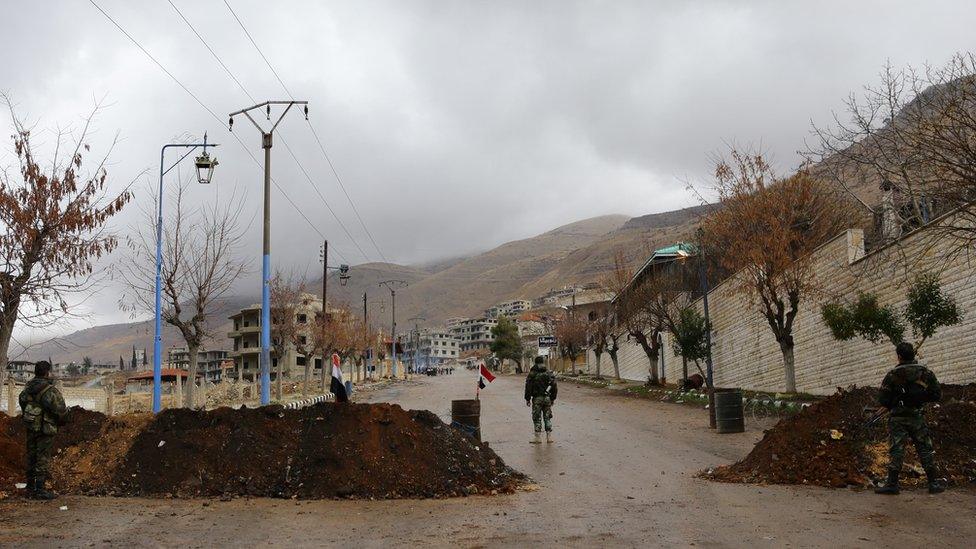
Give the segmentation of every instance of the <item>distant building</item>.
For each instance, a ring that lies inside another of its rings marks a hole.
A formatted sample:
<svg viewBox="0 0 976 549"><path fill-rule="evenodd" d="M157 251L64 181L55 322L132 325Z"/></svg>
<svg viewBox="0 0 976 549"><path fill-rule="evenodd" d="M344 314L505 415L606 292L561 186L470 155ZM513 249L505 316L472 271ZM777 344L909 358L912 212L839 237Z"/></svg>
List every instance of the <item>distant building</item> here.
<svg viewBox="0 0 976 549"><path fill-rule="evenodd" d="M34 362L29 361L9 360L7 367L7 374L15 380L23 382L33 377L34 367Z"/></svg>
<svg viewBox="0 0 976 549"><path fill-rule="evenodd" d="M446 327L450 330L461 323L467 319L463 317L451 317L453 318L448 318L445 322Z"/></svg>
<svg viewBox="0 0 976 549"><path fill-rule="evenodd" d="M233 324L232 330L228 335L233 341L233 348L228 355L234 362L234 367L229 376L250 380L256 379L260 370L260 360L261 304L254 304L229 317ZM296 322L299 328L300 337L312 338L311 327L316 316L322 313L322 300L313 294L302 294L300 303L296 304ZM271 377L277 374L279 359L282 363L282 376L287 377L298 371L303 372L306 364L306 358L295 351L292 344L288 342L283 346L285 350L282 357L276 356L272 349ZM314 363L314 369L322 368L322 356L309 357ZM336 312L330 310L331 315Z"/></svg>
<svg viewBox="0 0 976 549"><path fill-rule="evenodd" d="M488 349L494 338L491 331L497 324L497 319L491 318L478 318L476 319L467 319L461 322L450 329L450 333L455 337L462 353L469 351L477 350Z"/></svg>
<svg viewBox="0 0 976 549"><path fill-rule="evenodd" d="M201 378L213 383L220 382L223 378L230 351L224 350L199 350L197 361L197 373ZM189 352L186 347L171 347L168 352L168 362L170 367L188 371L190 367Z"/></svg>
<svg viewBox="0 0 976 549"><path fill-rule="evenodd" d="M412 364L416 356L418 366L439 365L445 362L458 360L460 353L460 344L456 337L448 330L421 330L419 336L411 333L409 339L401 340L404 344L404 357L407 362ZM419 345L415 356L414 350L419 340Z"/></svg>
<svg viewBox="0 0 976 549"><path fill-rule="evenodd" d="M497 318L501 316L515 317L528 310L533 306L531 301L519 299L505 302L496 305L486 310L484 315L488 318Z"/></svg>

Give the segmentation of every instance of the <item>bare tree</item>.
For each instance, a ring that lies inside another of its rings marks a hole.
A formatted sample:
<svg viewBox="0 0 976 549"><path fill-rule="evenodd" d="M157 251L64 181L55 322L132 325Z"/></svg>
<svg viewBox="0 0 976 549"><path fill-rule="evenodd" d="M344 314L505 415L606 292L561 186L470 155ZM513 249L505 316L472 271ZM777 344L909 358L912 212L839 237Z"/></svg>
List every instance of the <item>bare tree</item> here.
<svg viewBox="0 0 976 549"><path fill-rule="evenodd" d="M15 174L5 169L0 174L0 382L7 369L9 346L17 322L32 328L48 326L69 314L69 296L92 290L99 278L95 273L95 261L113 250L117 244L117 237L107 232L107 222L132 199L128 187L112 198L107 189L106 154L91 173L82 173L83 159L90 149L87 143L89 126L100 108L96 104L77 138L71 141L67 129L56 132L53 156L49 166L39 160L31 140L31 132L17 115L8 97L0 95L10 114L13 126L13 148L18 164ZM63 157L62 145L70 149Z"/></svg>
<svg viewBox="0 0 976 549"><path fill-rule="evenodd" d="M587 325L586 321L569 311L555 324L555 334L561 355L567 357L571 360L571 369L574 376L577 372L576 367L576 359L585 352L587 341Z"/></svg>
<svg viewBox="0 0 976 549"><path fill-rule="evenodd" d="M176 328L184 339L190 358L186 391L188 407L196 406L196 378L198 367L198 351L212 335L208 319L231 289L235 281L246 271L247 263L236 254L243 240L243 230L239 224L243 208L243 200L233 196L223 204L191 206L187 199L188 183L182 182L171 192L169 214L163 229L162 261L160 274L163 303L161 319ZM120 305L135 313L141 311L152 312L155 308L154 294L156 247L155 223L157 207L154 199L153 208L144 210L147 219L127 240L131 256L121 270L126 289L120 299Z"/></svg>
<svg viewBox="0 0 976 549"><path fill-rule="evenodd" d="M956 235L964 248L976 241L976 211L969 207L976 198L976 57L968 53L957 55L944 65L898 70L887 64L881 73L879 85L866 87L860 96L852 94L846 101L846 115L835 115L831 127L814 127L815 149L806 153L809 159L818 162L815 175L826 176L847 189L849 181L861 181L882 187L889 194L883 201L882 211L870 208L887 225L883 239L895 239L903 232L924 225L942 213L962 207L952 222L930 227Z"/></svg>
<svg viewBox="0 0 976 549"><path fill-rule="evenodd" d="M730 160L718 159L715 169L716 188L723 207L703 220L703 242L711 257L716 258L722 268L732 273L732 289L749 298L767 322L782 352L787 392L796 392L794 361L794 324L801 300L816 295L820 287L811 260L814 250L846 229L854 215L850 201L841 198L835 189L801 171L786 179L777 179L763 155L731 150Z"/></svg>

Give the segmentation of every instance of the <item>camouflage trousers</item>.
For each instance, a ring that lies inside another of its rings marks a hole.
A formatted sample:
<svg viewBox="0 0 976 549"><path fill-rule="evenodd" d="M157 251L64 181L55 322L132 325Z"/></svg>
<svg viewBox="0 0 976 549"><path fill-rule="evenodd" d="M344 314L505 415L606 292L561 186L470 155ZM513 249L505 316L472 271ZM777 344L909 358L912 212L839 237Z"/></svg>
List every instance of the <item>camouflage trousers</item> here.
<svg viewBox="0 0 976 549"><path fill-rule="evenodd" d="M552 432L552 412L551 408L552 404L549 397L534 397L532 400L532 416L534 427L536 433L541 433L543 429L543 423L546 432Z"/></svg>
<svg viewBox="0 0 976 549"><path fill-rule="evenodd" d="M38 432L28 431L26 435L27 449L27 475L28 479L39 477L47 477L49 473L49 464L51 456L54 436Z"/></svg>
<svg viewBox="0 0 976 549"><path fill-rule="evenodd" d="M901 470L904 459L906 441L911 439L924 469L928 472L934 470L934 455L933 444L926 424L922 416L910 416L908 417L890 417L888 421L889 427L890 456L889 471L896 472Z"/></svg>

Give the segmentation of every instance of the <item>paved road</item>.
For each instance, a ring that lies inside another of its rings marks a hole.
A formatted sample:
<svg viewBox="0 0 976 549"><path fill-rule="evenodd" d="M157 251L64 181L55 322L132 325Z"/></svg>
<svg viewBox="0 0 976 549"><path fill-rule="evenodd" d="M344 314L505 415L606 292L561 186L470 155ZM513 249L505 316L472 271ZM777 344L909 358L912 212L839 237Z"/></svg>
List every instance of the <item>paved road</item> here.
<svg viewBox="0 0 976 549"><path fill-rule="evenodd" d="M919 491L888 499L870 493L805 487L772 487L711 483L693 477L697 470L736 459L745 454L761 433L719 436L704 429L705 412L683 406L608 395L599 389L562 384L555 412L557 442L551 445L530 446L531 428L518 377L500 377L482 393L484 437L509 464L533 477L539 489L507 496L463 498L447 500L291 502L278 500L172 501L70 497L57 503L0 503L0 545L40 545L211 546L230 545L316 546L329 545L383 547L392 545L475 546L667 546L758 547L971 546L976 532L976 492L956 489L935 498ZM427 408L447 417L450 399L470 397L475 383L464 371L453 376L429 378L365 394L366 399L398 402L410 408ZM69 511L57 512L57 504L68 504Z"/></svg>

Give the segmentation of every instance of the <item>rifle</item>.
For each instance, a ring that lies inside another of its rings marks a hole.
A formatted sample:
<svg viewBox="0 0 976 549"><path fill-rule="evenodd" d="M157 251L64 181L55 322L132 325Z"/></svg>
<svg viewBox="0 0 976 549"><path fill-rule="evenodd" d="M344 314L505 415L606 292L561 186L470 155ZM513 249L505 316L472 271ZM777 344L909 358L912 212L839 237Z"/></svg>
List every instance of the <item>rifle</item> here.
<svg viewBox="0 0 976 549"><path fill-rule="evenodd" d="M865 407L863 410L866 415L871 412L870 416L862 426L862 428L866 429L871 427L882 419L889 416L890 412L887 408L881 407L877 408Z"/></svg>

